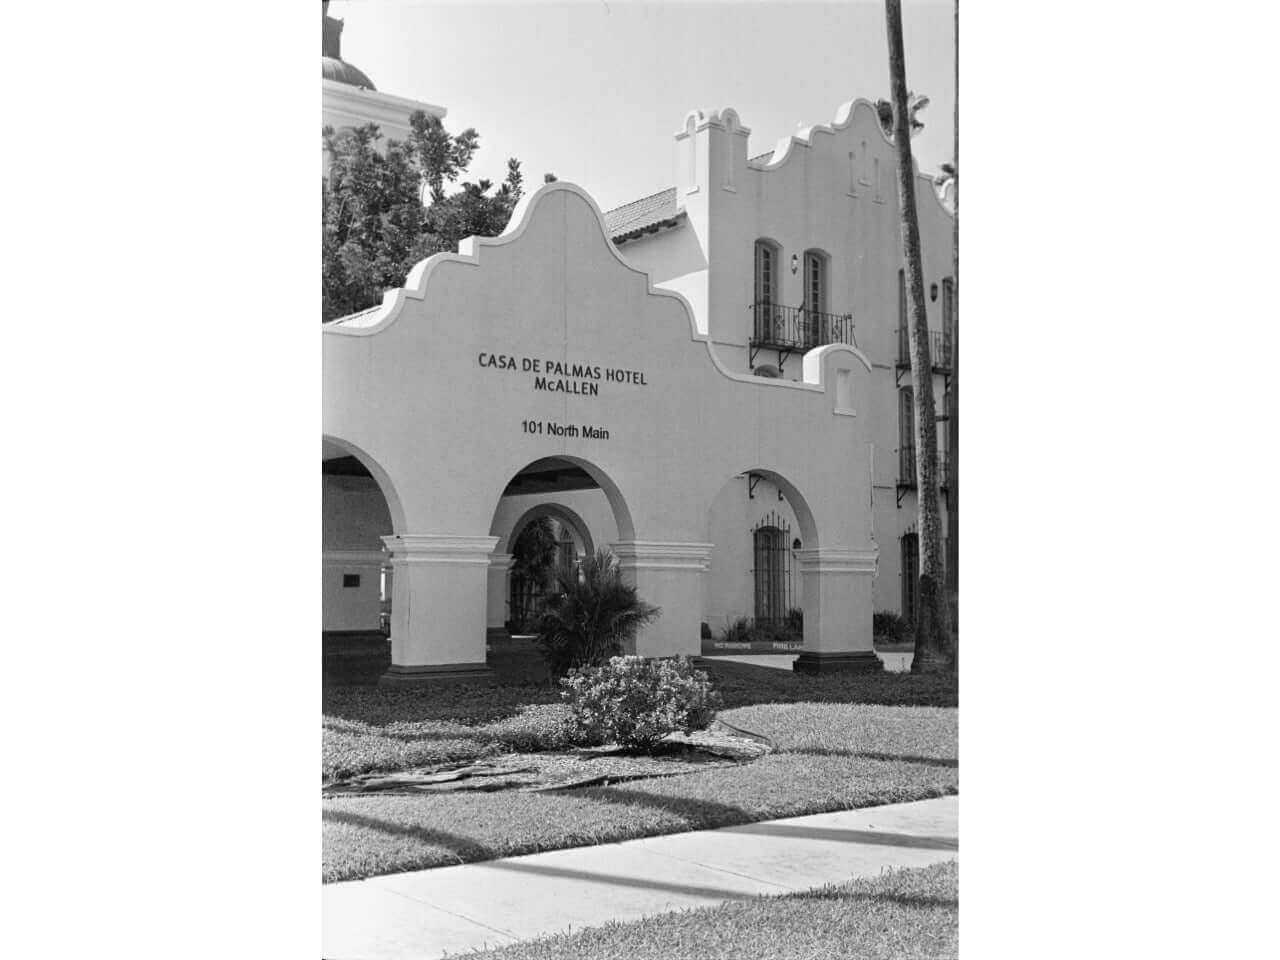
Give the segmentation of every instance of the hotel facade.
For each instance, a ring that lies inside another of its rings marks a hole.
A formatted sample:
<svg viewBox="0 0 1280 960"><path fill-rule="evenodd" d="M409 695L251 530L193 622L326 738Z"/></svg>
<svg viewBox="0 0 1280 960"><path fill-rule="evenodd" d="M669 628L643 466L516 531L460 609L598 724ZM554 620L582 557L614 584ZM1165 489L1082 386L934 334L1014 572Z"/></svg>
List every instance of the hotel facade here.
<svg viewBox="0 0 1280 960"><path fill-rule="evenodd" d="M370 632L389 619L392 660L385 682L411 683L485 675L486 639L518 623L529 598L512 569L516 541L532 520L549 517L566 565L605 545L619 557L625 577L663 613L635 642L640 655L694 654L738 618L773 624L804 619L799 670L879 669L872 645L872 611L914 612L916 473L894 151L870 102L857 99L839 108L832 120L784 138L768 153L749 157L747 129L734 109L690 112L674 134L675 183L667 189L605 213L581 186L553 182L524 198L501 237L469 239L458 252L424 260L378 307L323 325L323 630L331 634ZM929 177L916 175L936 407L946 417L953 356L952 215ZM943 509L949 480L941 449Z"/></svg>

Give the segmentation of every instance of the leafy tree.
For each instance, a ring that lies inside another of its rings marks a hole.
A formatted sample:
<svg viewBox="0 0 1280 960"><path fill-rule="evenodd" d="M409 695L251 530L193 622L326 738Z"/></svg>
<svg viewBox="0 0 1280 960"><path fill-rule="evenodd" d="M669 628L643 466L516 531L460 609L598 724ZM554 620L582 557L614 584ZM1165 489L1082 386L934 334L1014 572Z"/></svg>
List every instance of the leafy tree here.
<svg viewBox="0 0 1280 960"><path fill-rule="evenodd" d="M550 517L537 517L524 528L512 547L512 562L511 573L514 592L516 596L511 615L517 629L524 629L526 616L530 613L529 606L534 596L539 595L553 582L552 574L559 550L553 522Z"/></svg>
<svg viewBox="0 0 1280 960"><path fill-rule="evenodd" d="M327 127L321 132L331 163L323 184L322 317L326 321L379 304L385 290L402 285L410 269L419 261L438 252L456 251L459 241L469 236L494 236L502 232L523 192L523 179L518 159L509 159L506 179L494 193L491 181L465 182L451 195L444 188L465 173L479 146L479 136L473 128L451 136L437 118L416 110L410 119L410 135L407 141L388 140L383 151L376 149L381 136L376 123L338 133Z"/></svg>
<svg viewBox="0 0 1280 960"><path fill-rule="evenodd" d="M943 594L943 564L938 489L937 430L915 190L915 175L910 142L911 116L906 79L900 0L886 0L886 13L893 123L893 139L896 155L902 250L907 284L910 320L908 328L914 403L914 432L916 449L917 497L920 566L912 672L923 672L955 668L954 652Z"/></svg>
<svg viewBox="0 0 1280 960"><path fill-rule="evenodd" d="M583 563L581 578L574 571L558 571L558 593L547 601L538 623L538 640L552 676L558 678L573 668L597 666L624 652L624 647L632 643L639 628L655 620L661 610L639 599L636 589L623 581L618 560L607 548L601 548Z"/></svg>
<svg viewBox="0 0 1280 960"><path fill-rule="evenodd" d="M959 47L958 0L954 4L954 71L953 159L950 164L942 164L943 172L949 174L952 181L953 247L952 370L950 401L948 411L948 446L950 458L946 579L953 640L955 645L955 658L958 663L959 491L959 258L958 165L959 141L958 137L959 117Z"/></svg>
<svg viewBox="0 0 1280 960"><path fill-rule="evenodd" d="M919 118L918 114L928 107L930 102L929 97L908 92L907 97L908 102L907 113L909 120L910 136L915 137L924 127L924 123ZM890 101L881 99L876 102L875 107L882 129L887 137L891 139L894 135L894 108Z"/></svg>

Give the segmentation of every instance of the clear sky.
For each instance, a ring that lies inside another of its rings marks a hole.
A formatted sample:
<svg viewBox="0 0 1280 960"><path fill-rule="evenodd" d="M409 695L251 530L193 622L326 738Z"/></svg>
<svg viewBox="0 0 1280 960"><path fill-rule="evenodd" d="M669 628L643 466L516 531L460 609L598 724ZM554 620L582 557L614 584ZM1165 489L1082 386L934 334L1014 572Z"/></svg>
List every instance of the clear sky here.
<svg viewBox="0 0 1280 960"><path fill-rule="evenodd" d="M466 179L503 179L507 156L520 158L527 186L536 187L547 171L585 187L605 210L674 184L674 134L688 110L734 107L750 133L750 155L760 154L803 125L832 122L839 104L857 97L888 98L887 46L883 2L624 2L612 0L441 3L418 0L332 0L329 13L343 20L342 57L362 69L381 91L445 106L451 132L474 126L482 144ZM950 0L903 1L908 87L930 97L925 130L912 141L919 169L929 173L951 156L954 78L953 6Z"/></svg>

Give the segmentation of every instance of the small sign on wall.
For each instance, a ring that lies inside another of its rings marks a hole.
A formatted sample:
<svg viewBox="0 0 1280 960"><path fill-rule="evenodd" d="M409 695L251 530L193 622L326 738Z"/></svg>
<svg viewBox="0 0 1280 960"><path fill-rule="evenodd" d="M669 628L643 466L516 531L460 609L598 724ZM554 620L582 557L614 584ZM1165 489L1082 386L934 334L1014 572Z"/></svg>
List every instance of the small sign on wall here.
<svg viewBox="0 0 1280 960"><path fill-rule="evenodd" d="M343 588L360 588L360 574L343 574Z"/></svg>

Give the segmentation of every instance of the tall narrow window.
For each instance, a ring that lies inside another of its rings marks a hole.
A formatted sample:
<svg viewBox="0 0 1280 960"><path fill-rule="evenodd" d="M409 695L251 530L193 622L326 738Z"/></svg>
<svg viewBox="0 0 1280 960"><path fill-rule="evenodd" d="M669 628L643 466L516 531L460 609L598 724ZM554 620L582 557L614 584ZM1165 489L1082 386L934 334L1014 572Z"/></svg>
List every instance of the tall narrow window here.
<svg viewBox="0 0 1280 960"><path fill-rule="evenodd" d="M824 255L817 251L810 250L805 252L805 275L806 279L805 296L805 309L810 312L826 312L826 289L827 285L826 272L826 259Z"/></svg>
<svg viewBox="0 0 1280 960"><path fill-rule="evenodd" d="M911 387L905 387L900 390L900 446L908 447L913 445L914 426L913 392Z"/></svg>
<svg viewBox="0 0 1280 960"><path fill-rule="evenodd" d="M900 364L909 364L910 360L907 308L905 270L901 268L898 272L898 311L899 315L898 336L898 359Z"/></svg>
<svg viewBox="0 0 1280 960"><path fill-rule="evenodd" d="M784 531L775 526L762 526L755 530L753 536L754 553L755 617L757 623L779 623L785 620L787 609L787 580L786 561L789 556L789 546Z"/></svg>
<svg viewBox="0 0 1280 960"><path fill-rule="evenodd" d="M902 616L913 623L916 616L918 576L918 536L914 533L907 533L901 539Z"/></svg>
<svg viewBox="0 0 1280 960"><path fill-rule="evenodd" d="M763 240L757 240L755 244L754 299L757 304L770 304L775 302L775 294L776 248L770 242Z"/></svg>
<svg viewBox="0 0 1280 960"><path fill-rule="evenodd" d="M954 307L954 281L950 276L942 279L942 321L944 333L949 334L953 331Z"/></svg>
<svg viewBox="0 0 1280 960"><path fill-rule="evenodd" d="M810 250L804 253L804 328L802 332L804 345L810 347L830 342L829 331L825 325L827 306L827 261L825 255L818 251Z"/></svg>
<svg viewBox="0 0 1280 960"><path fill-rule="evenodd" d="M914 486L916 475L914 453L914 411L912 387L905 387L900 390L899 440L899 482L906 487Z"/></svg>

